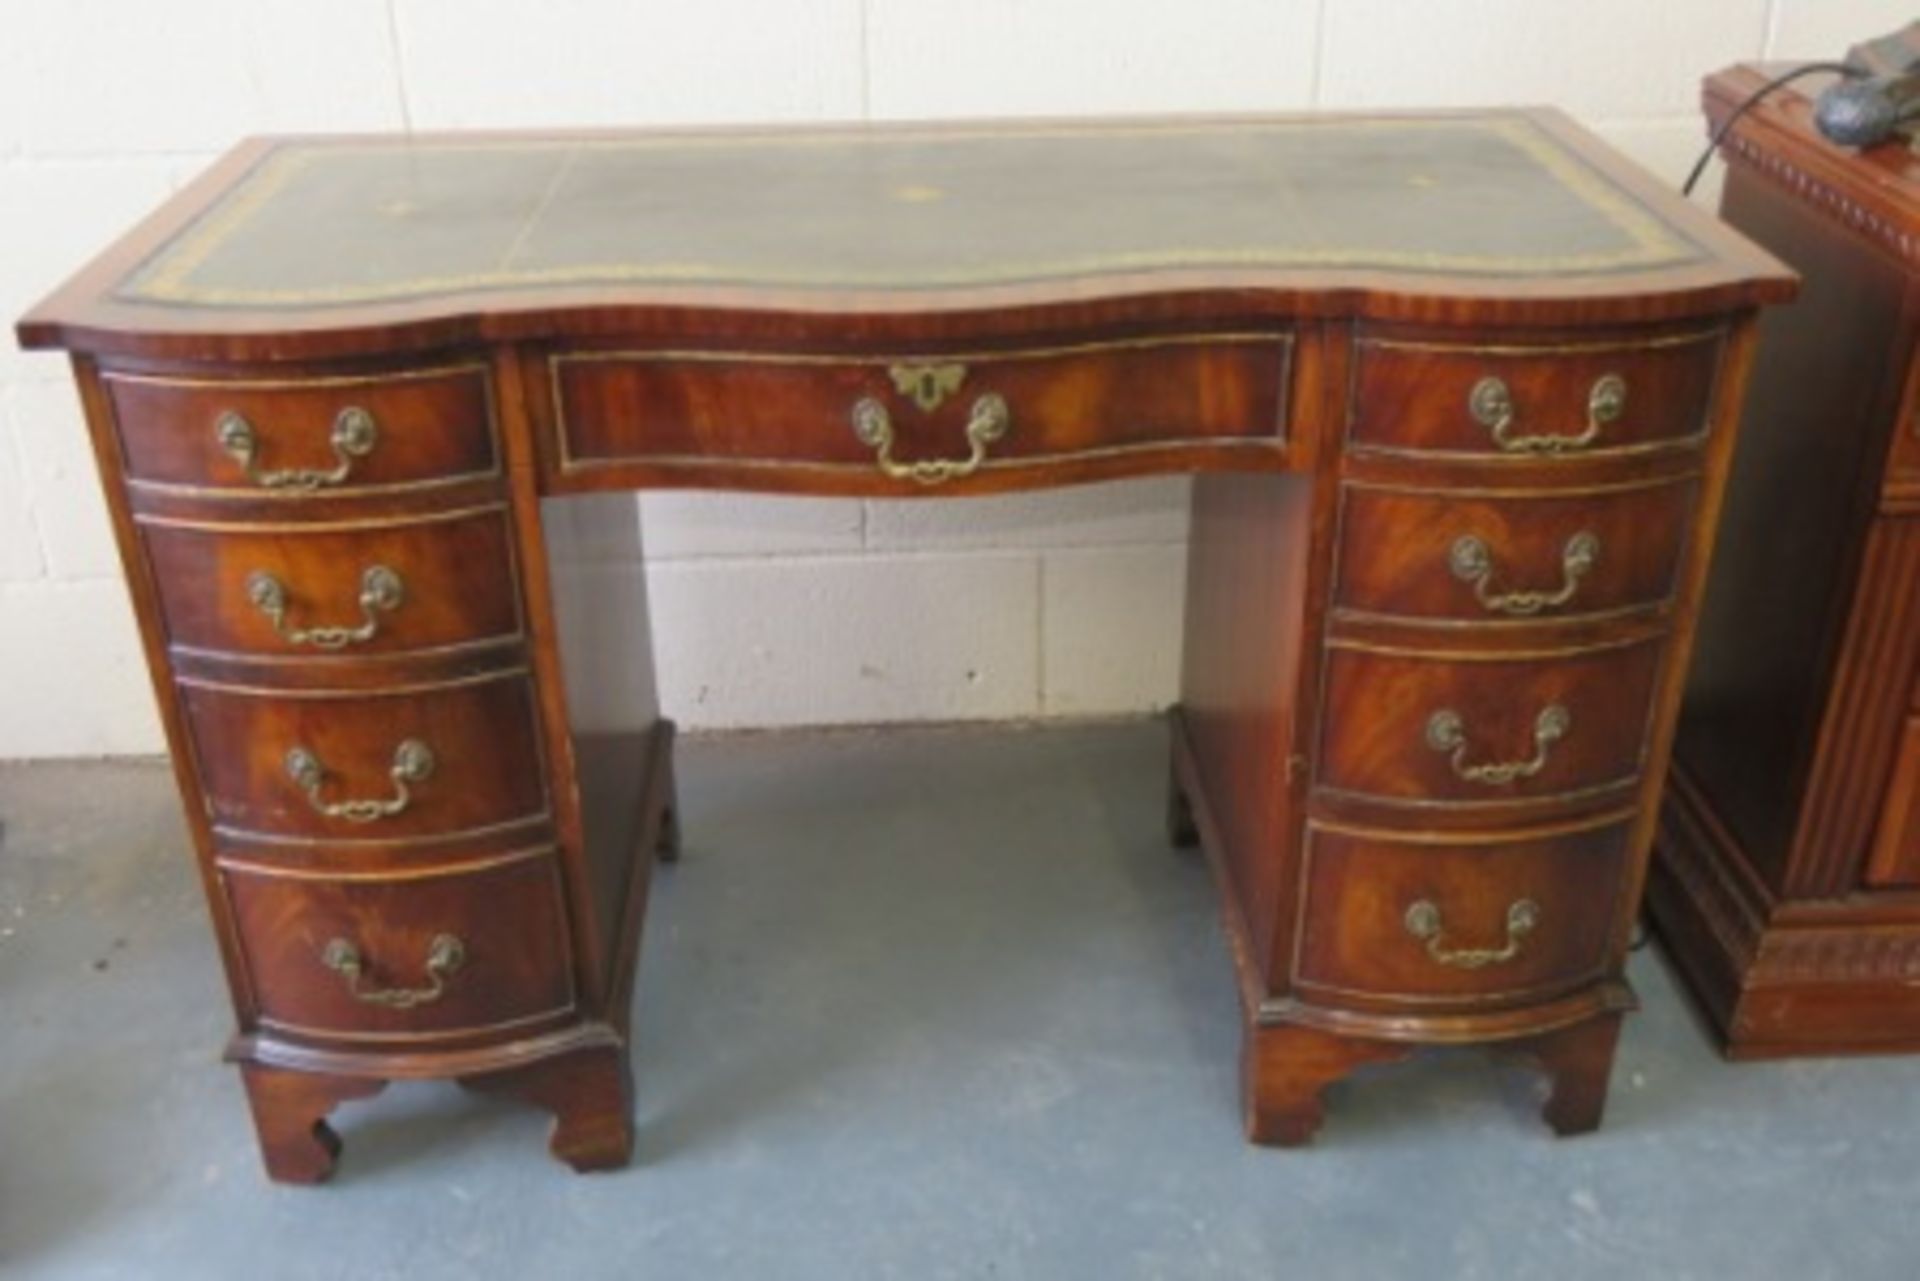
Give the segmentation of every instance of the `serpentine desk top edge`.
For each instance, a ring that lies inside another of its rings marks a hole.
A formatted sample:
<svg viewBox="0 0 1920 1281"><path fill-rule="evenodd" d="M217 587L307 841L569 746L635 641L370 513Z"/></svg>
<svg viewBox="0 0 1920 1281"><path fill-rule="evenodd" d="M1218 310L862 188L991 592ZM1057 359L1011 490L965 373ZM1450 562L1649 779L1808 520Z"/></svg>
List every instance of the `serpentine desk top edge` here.
<svg viewBox="0 0 1920 1281"><path fill-rule="evenodd" d="M1426 323L1576 324L1674 319L1789 297L1792 273L1550 108L1459 113L1168 118L621 131L255 138L238 147L19 322L21 345L137 355L274 360L422 347L463 340L632 332L814 342L935 339L989 328L1001 333L1085 323L1343 314Z"/></svg>

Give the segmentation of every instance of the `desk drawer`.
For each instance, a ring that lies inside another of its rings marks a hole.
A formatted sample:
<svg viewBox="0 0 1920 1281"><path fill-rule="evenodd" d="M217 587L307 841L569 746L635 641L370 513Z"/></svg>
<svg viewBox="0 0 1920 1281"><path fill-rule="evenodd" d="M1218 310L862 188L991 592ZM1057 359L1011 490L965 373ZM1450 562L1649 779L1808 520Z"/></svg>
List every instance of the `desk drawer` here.
<svg viewBox="0 0 1920 1281"><path fill-rule="evenodd" d="M401 653L518 637L522 628L506 511L492 508L410 521L331 530L228 531L197 525L149 523L143 526L171 646L188 650L280 658Z"/></svg>
<svg viewBox="0 0 1920 1281"><path fill-rule="evenodd" d="M1550 346L1458 344L1363 336L1357 343L1350 439L1355 447L1398 452L1517 459L1594 456L1658 445L1694 441L1704 436L1723 343L1723 331L1715 330L1681 337L1604 340Z"/></svg>
<svg viewBox="0 0 1920 1281"><path fill-rule="evenodd" d="M1404 804L1489 803L1567 798L1633 782L1641 768L1663 641L1656 639L1596 650L1541 657L1431 656L1335 649L1329 660L1325 705L1340 712L1326 718L1320 767L1320 784L1336 791Z"/></svg>
<svg viewBox="0 0 1920 1281"><path fill-rule="evenodd" d="M1024 352L847 358L716 352L586 352L555 355L551 365L564 468L631 462L826 467L930 484L1005 463L1035 463L1193 443L1282 444L1291 344L1284 333L1180 337Z"/></svg>
<svg viewBox="0 0 1920 1281"><path fill-rule="evenodd" d="M1508 496L1490 491L1443 493L1351 486L1344 490L1335 606L1367 615L1446 623L1578 618L1661 604L1669 600L1699 486L1692 478L1651 486L1573 494Z"/></svg>
<svg viewBox="0 0 1920 1281"><path fill-rule="evenodd" d="M225 869L223 874L261 1024L318 1038L396 1041L483 1033L564 1014L575 1004L556 861L549 852L487 867L392 880L312 880Z"/></svg>
<svg viewBox="0 0 1920 1281"><path fill-rule="evenodd" d="M486 368L478 364L429 370L287 380L200 379L106 371L102 374L132 483L250 497L266 494L290 498L418 486L497 474L499 467Z"/></svg>
<svg viewBox="0 0 1920 1281"><path fill-rule="evenodd" d="M181 684L182 697L212 821L225 835L236 838L329 843L448 836L536 818L548 810L531 689L523 672L513 671L483 678L374 692L248 690L205 684Z"/></svg>
<svg viewBox="0 0 1920 1281"><path fill-rule="evenodd" d="M1471 1003L1537 997L1593 979L1604 970L1621 894L1629 825L1621 824L1544 838L1484 838L1468 844L1443 844L1352 835L1316 829L1311 836L1296 972L1301 985L1383 999Z"/></svg>

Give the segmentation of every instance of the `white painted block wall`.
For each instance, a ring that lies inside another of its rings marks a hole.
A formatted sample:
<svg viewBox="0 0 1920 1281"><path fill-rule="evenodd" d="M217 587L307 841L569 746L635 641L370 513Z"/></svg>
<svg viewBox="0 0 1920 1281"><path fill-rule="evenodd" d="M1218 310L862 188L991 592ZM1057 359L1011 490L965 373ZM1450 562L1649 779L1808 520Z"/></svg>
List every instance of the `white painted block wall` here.
<svg viewBox="0 0 1920 1281"><path fill-rule="evenodd" d="M1907 0L933 0L171 0L0 0L0 317L8 321L240 136L270 131L1419 106L1549 102L1567 108L1661 175L1677 182L1702 140L1695 106L1700 75L1738 59L1824 57L1916 16ZM1004 499L909 503L662 494L639 504L647 557L639 561L632 498L555 508L571 583L614 605L651 586L660 687L668 710L690 728L928 719L1072 716L1149 710L1175 694L1187 485L1160 479ZM142 753L162 746L127 601L63 361L17 351L0 342L0 758ZM611 715L643 680L617 607L579 610L570 639Z"/></svg>

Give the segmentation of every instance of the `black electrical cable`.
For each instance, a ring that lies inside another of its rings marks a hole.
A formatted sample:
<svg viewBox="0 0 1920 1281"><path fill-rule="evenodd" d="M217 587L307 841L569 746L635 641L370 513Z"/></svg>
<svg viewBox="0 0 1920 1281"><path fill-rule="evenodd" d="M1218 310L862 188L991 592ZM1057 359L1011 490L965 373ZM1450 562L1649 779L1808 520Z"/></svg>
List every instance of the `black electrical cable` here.
<svg viewBox="0 0 1920 1281"><path fill-rule="evenodd" d="M1681 188L1682 195L1690 195L1702 176L1708 164L1735 123L1749 111L1780 88L1808 75L1823 73L1836 73L1853 79L1868 74L1859 68L1840 62L1823 62L1803 65L1770 80L1752 93L1734 109L1713 133L1706 147Z"/></svg>

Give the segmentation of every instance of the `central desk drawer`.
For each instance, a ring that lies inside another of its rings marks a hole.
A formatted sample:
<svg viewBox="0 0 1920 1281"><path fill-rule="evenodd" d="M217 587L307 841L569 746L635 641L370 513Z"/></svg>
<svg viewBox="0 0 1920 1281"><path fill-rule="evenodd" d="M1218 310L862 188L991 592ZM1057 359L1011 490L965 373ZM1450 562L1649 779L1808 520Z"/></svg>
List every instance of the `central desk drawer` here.
<svg viewBox="0 0 1920 1281"><path fill-rule="evenodd" d="M530 684L522 671L476 679L379 691L267 691L183 682L181 690L211 819L224 834L239 839L335 843L447 836L536 819L548 808Z"/></svg>
<svg viewBox="0 0 1920 1281"><path fill-rule="evenodd" d="M550 852L482 868L452 870L402 879L314 880L230 869L222 872L261 1021L283 1031L338 1039L405 1040L483 1032L563 1014L575 1004L557 866Z"/></svg>
<svg viewBox="0 0 1920 1281"><path fill-rule="evenodd" d="M189 650L283 658L398 653L518 637L522 628L507 513L497 507L405 521L339 528L224 529L190 524L148 523L143 528L171 645Z"/></svg>
<svg viewBox="0 0 1920 1281"><path fill-rule="evenodd" d="M600 351L556 354L550 362L563 469L612 463L798 465L872 472L893 465L895 478L931 483L1004 462L1030 463L1191 444L1283 444L1291 348L1288 334L1261 333L1172 337L1027 351L848 358L787 354L689 351Z"/></svg>
<svg viewBox="0 0 1920 1281"><path fill-rule="evenodd" d="M1325 706L1340 710L1326 719L1320 766L1320 784L1336 791L1402 804L1495 803L1570 798L1633 782L1641 768L1663 641L1654 639L1582 652L1499 658L1336 649L1329 659Z"/></svg>

